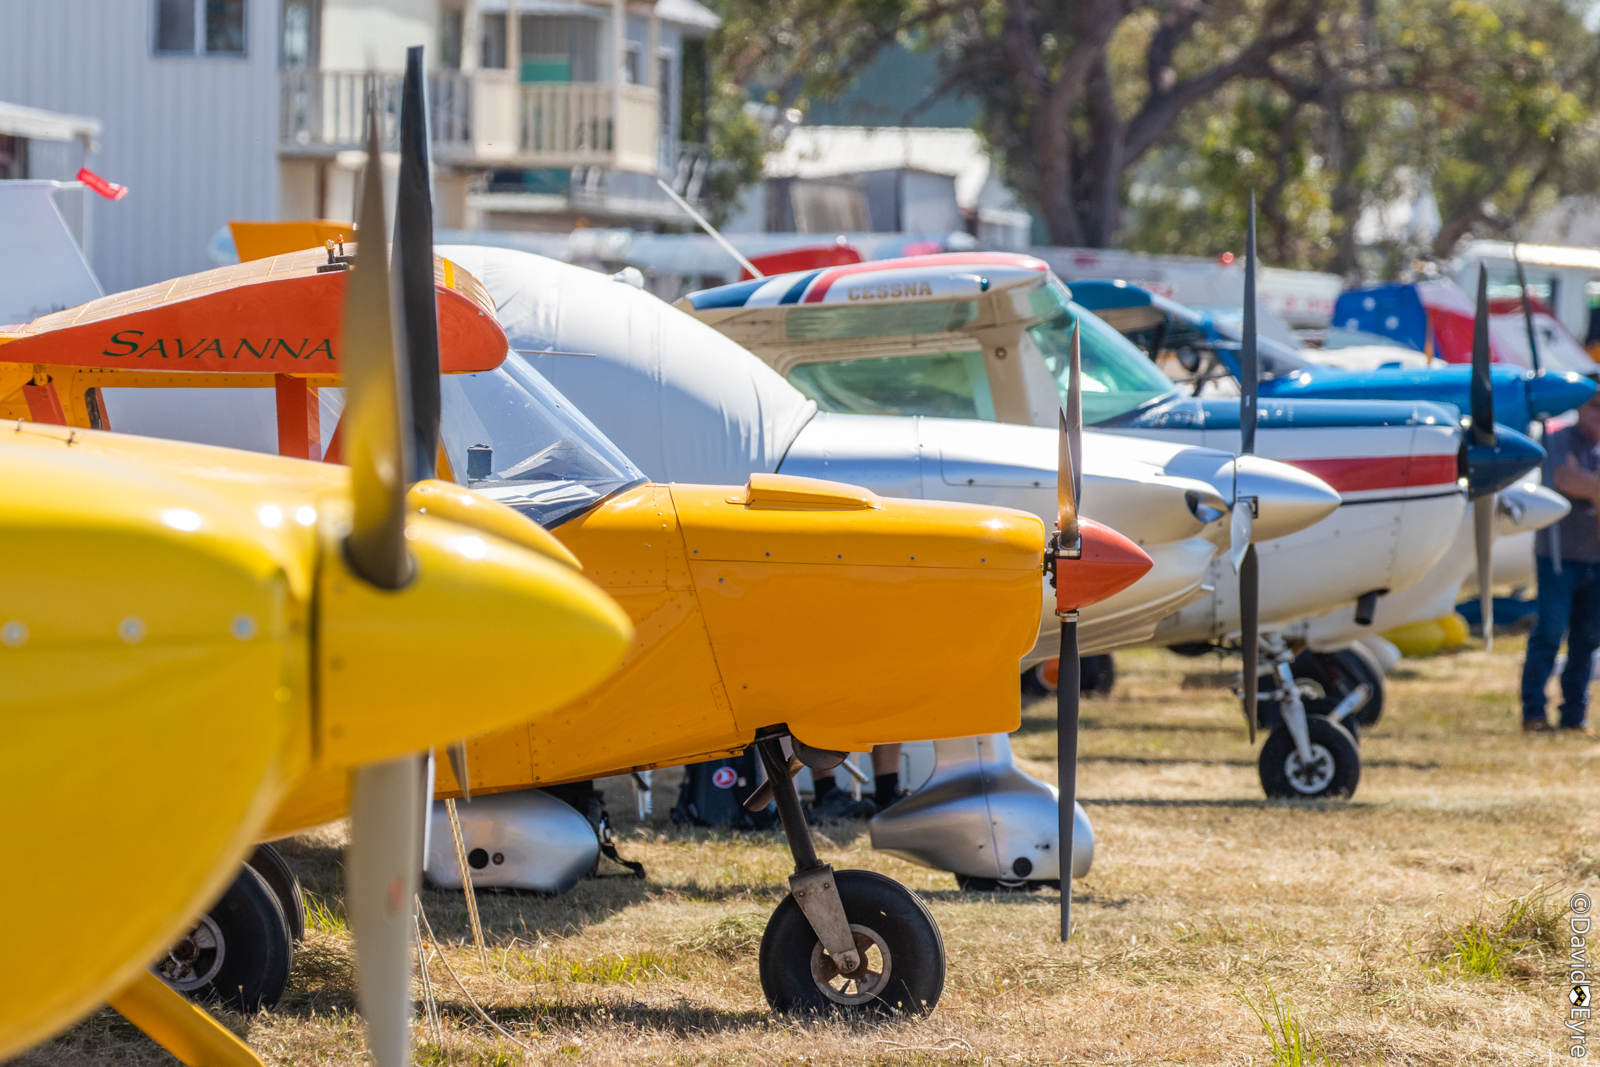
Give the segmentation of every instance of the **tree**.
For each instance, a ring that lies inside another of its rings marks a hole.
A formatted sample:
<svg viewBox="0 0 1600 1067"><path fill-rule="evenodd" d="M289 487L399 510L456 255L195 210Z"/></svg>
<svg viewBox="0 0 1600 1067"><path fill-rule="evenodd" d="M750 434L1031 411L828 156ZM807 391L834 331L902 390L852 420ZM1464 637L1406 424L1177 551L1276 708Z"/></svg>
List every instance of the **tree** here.
<svg viewBox="0 0 1600 1067"><path fill-rule="evenodd" d="M1213 254L1238 228L1236 209L1250 187L1262 192L1262 250L1274 263L1392 277L1419 256L1446 259L1465 236L1513 236L1520 222L1560 195L1593 191L1600 176L1595 114L1599 41L1560 0L1369 0L1330 10L1312 47L1263 81L1236 84L1198 107L1165 145L1131 176L1129 225L1121 240L1134 248ZM1438 233L1357 239L1357 222L1375 207L1432 191L1442 218Z"/></svg>

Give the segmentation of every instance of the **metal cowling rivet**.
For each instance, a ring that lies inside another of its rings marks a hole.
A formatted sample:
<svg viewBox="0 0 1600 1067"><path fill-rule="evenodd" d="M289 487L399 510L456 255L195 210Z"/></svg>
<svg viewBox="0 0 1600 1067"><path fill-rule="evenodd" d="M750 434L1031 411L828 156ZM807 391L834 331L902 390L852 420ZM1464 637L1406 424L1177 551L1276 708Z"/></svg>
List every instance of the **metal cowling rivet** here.
<svg viewBox="0 0 1600 1067"><path fill-rule="evenodd" d="M146 634L146 627L142 620L135 616L128 616L119 623L117 630L119 637L126 643L130 645L140 643Z"/></svg>
<svg viewBox="0 0 1600 1067"><path fill-rule="evenodd" d="M233 619L230 628L232 635L240 641L247 641L254 637L257 631L256 623L252 616L245 614L240 614Z"/></svg>
<svg viewBox="0 0 1600 1067"><path fill-rule="evenodd" d="M29 629L23 622L13 620L5 623L0 629L0 644L13 648L21 647L27 641L29 634Z"/></svg>

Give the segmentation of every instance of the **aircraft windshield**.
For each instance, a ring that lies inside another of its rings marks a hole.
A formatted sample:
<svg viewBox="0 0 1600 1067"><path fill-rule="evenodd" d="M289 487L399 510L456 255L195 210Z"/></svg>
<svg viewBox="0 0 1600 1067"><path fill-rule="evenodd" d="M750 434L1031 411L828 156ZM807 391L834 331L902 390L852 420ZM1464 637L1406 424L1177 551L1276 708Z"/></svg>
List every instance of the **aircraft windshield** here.
<svg viewBox="0 0 1600 1067"><path fill-rule="evenodd" d="M1061 282L1052 274L1047 284L1029 294L1031 314L1046 318L1026 331L1053 377L1064 404L1067 392L1072 328L1075 320L1081 323L1080 350L1083 375L1082 393L1084 423L1090 425L1112 419L1175 391L1172 382L1135 346L1105 322L1072 301Z"/></svg>
<svg viewBox="0 0 1600 1067"><path fill-rule="evenodd" d="M530 517L546 528L554 527L619 491L646 482L646 478L599 430L514 351L498 369L477 374L445 376L442 381L444 447L458 481Z"/></svg>
<svg viewBox="0 0 1600 1067"><path fill-rule="evenodd" d="M446 375L441 380L444 448L456 480L521 512L548 529L572 518L610 495L648 480L597 428L514 351L496 370L470 375ZM270 389L120 388L102 391L108 417L118 431L274 453L278 450L274 390ZM343 409L343 389L325 388L318 390L323 451L325 455Z"/></svg>

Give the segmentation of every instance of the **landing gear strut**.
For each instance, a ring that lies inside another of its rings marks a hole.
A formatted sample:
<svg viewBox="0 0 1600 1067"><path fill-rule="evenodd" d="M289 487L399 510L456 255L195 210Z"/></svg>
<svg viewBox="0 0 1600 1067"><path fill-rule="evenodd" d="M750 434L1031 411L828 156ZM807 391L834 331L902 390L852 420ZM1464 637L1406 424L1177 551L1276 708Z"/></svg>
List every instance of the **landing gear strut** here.
<svg viewBox="0 0 1600 1067"><path fill-rule="evenodd" d="M1274 690L1258 692L1258 708L1275 704L1279 717L1262 749L1258 765L1259 778L1267 796L1274 799L1304 799L1352 796L1360 782L1361 759L1354 735L1340 721L1356 722L1355 716L1373 694L1364 681L1336 703L1326 715L1308 714L1305 695L1294 673L1295 655L1277 633L1261 637L1263 675L1277 683ZM1325 694L1312 694L1313 698L1325 698Z"/></svg>
<svg viewBox="0 0 1600 1067"><path fill-rule="evenodd" d="M766 928L758 955L762 990L773 1010L786 1013L929 1013L938 1002L945 976L945 953L939 929L923 902L905 886L872 871L836 871L817 857L792 779L802 761L786 759L777 736L756 742L797 870L790 880L791 892L775 911ZM830 755L796 744L810 763L823 763Z"/></svg>

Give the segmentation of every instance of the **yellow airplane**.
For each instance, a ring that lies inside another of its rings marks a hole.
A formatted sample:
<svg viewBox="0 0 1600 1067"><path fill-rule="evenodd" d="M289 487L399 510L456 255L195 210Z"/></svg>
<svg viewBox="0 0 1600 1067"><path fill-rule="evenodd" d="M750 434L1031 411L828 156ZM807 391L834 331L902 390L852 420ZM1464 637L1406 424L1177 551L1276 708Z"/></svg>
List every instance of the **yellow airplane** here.
<svg viewBox="0 0 1600 1067"><path fill-rule="evenodd" d="M28 860L0 889L14 966L0 970L0 1060L57 1032L107 1000L188 1063L255 1063L247 1048L144 970L231 881L283 798L308 779L340 778L352 793L348 896L371 1044L381 1064L404 1062L409 1013L411 925L430 747L568 703L618 664L632 635L627 616L577 570L569 553L524 519L446 482L411 482L404 370L391 343L386 256L382 244L357 255L349 286L323 293L346 307L338 360L349 390L349 468L23 421L0 433L0 658L6 683L0 689L15 795L45 800L0 829L0 849ZM503 674L460 670L468 655L517 660L540 676L538 687L514 684ZM504 336L480 327L466 351L493 364L504 354ZM368 210L382 227L381 191L374 172L366 190ZM34 375L26 400L48 404L52 391Z"/></svg>
<svg viewBox="0 0 1600 1067"><path fill-rule="evenodd" d="M770 474L738 487L640 485L600 501L553 531L632 617L637 637L620 673L592 695L547 712L524 706L520 725L492 732L463 728L473 793L504 791L692 761L758 744L797 861L792 894L773 916L774 953L763 953L762 984L775 1008L928 1010L938 1000L944 957L932 918L914 894L870 872L834 872L813 854L789 776L803 763L822 770L876 743L1014 729L1019 719L1015 664L1034 639L1045 532L1038 518L1005 509L881 498L855 487ZM28 388L54 387L59 421L81 425L104 419L93 391L103 385L277 386L280 448L309 452L321 434L310 434L299 397L336 380L324 362L297 366L293 352L237 350L257 305L275 308L274 335L317 338L318 287L340 285L344 272L312 250L182 279L134 307L118 296L39 321L0 354L24 369ZM1149 567L1148 557L1119 535L1085 521L1085 551L1069 576L1087 603L1125 588ZM331 773L303 777L268 821L265 836L288 835L343 815L350 801L347 780ZM215 340L188 375L174 376L149 345L133 353L96 340L137 337ZM886 692L879 683L885 645L908 657L901 684ZM473 295L474 280L445 262L435 272L446 290ZM444 367L466 368L442 323L441 332ZM458 795L461 785L441 760L437 796ZM901 627L914 616L923 628L909 648ZM449 476L463 465L444 454L439 468ZM353 417L347 410L335 437L343 438ZM292 302L274 295L293 285Z"/></svg>

